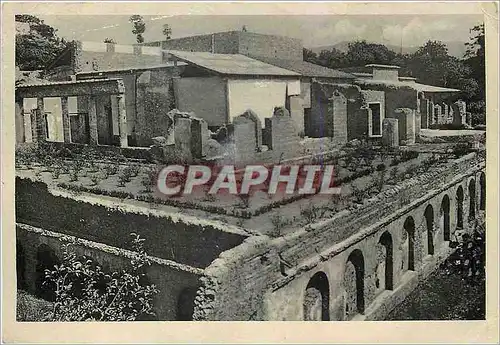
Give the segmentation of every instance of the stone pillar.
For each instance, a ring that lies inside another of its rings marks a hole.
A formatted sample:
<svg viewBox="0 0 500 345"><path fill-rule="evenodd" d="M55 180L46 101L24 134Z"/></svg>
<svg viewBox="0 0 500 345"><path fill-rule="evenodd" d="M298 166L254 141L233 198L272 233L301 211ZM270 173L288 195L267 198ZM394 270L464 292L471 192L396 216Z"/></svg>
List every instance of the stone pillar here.
<svg viewBox="0 0 500 345"><path fill-rule="evenodd" d="M15 125L16 143L22 143L26 141L25 130L24 111L23 102L23 98L16 98L15 105Z"/></svg>
<svg viewBox="0 0 500 345"><path fill-rule="evenodd" d="M444 124L448 123L449 111L448 105L445 103L444 103L441 105L442 109L442 123Z"/></svg>
<svg viewBox="0 0 500 345"><path fill-rule="evenodd" d="M415 136L418 136L420 132L421 126L421 115L419 111L415 110L414 111L414 126Z"/></svg>
<svg viewBox="0 0 500 345"><path fill-rule="evenodd" d="M208 125L205 121L201 119L197 119L193 118L191 121L191 153L194 158L202 158L204 155L204 148L206 147L206 143L209 138L207 135L208 129Z"/></svg>
<svg viewBox="0 0 500 345"><path fill-rule="evenodd" d="M175 120L175 128L174 132L175 140L175 147L177 151L184 158L189 161L192 159L191 150L191 141L192 137L191 128L191 119L180 117L176 117Z"/></svg>
<svg viewBox="0 0 500 345"><path fill-rule="evenodd" d="M420 102L421 127L423 129L425 129L429 127L429 121L430 111L429 107L431 102L427 99L422 99Z"/></svg>
<svg viewBox="0 0 500 345"><path fill-rule="evenodd" d="M333 118L333 138L335 142L340 144L347 143L348 136L347 129L347 99L344 95L337 91L335 91L330 99L330 103L329 112L328 116Z"/></svg>
<svg viewBox="0 0 500 345"><path fill-rule="evenodd" d="M382 145L392 148L399 147L399 138L398 119L392 118L385 118L382 123Z"/></svg>
<svg viewBox="0 0 500 345"><path fill-rule="evenodd" d="M429 117L428 124L429 126L434 124L436 123L435 114L434 104L433 101L429 101Z"/></svg>
<svg viewBox="0 0 500 345"><path fill-rule="evenodd" d="M68 106L68 97L64 96L62 97L61 98L61 106L62 118L63 134L64 142L66 143L70 143L71 141L71 135L70 120Z"/></svg>
<svg viewBox="0 0 500 345"><path fill-rule="evenodd" d="M434 116L436 120L436 122L434 123L441 124L442 124L442 110L441 105L437 104L435 106L434 104L434 109L435 113Z"/></svg>
<svg viewBox="0 0 500 345"><path fill-rule="evenodd" d="M117 95L118 111L118 124L120 136L120 146L123 147L128 147L128 133L127 120L125 100L125 95L123 94L118 96Z"/></svg>
<svg viewBox="0 0 500 345"><path fill-rule="evenodd" d="M46 141L47 139L46 119L45 114L44 104L44 100L41 96L37 99L36 120L35 118L36 124L36 135L37 141Z"/></svg>
<svg viewBox="0 0 500 345"><path fill-rule="evenodd" d="M302 105L302 101L300 95L295 95L297 96L289 96L289 111L297 129L297 134L301 134L300 133L304 134L304 109Z"/></svg>
<svg viewBox="0 0 500 345"><path fill-rule="evenodd" d="M30 114L30 118L31 132L32 142L34 142L38 141L37 134L36 125L37 127L37 109L31 109Z"/></svg>
<svg viewBox="0 0 500 345"><path fill-rule="evenodd" d="M393 117L398 119L399 134L400 142L403 145L410 145L415 144L415 112L413 109L405 108L397 108Z"/></svg>
<svg viewBox="0 0 500 345"><path fill-rule="evenodd" d="M466 119L465 102L460 101L456 101L458 102L453 103L452 107L453 117L453 125L458 126L465 125L466 123Z"/></svg>
<svg viewBox="0 0 500 345"><path fill-rule="evenodd" d="M88 106L89 128L89 144L92 145L97 145L98 143L98 136L97 117L96 100L95 96L90 96Z"/></svg>

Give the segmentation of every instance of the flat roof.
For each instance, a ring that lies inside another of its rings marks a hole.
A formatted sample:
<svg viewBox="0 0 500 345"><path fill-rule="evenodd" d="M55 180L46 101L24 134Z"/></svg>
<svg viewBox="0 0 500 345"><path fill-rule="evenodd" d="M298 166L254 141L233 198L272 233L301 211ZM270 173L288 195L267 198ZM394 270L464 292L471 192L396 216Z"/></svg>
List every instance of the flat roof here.
<svg viewBox="0 0 500 345"><path fill-rule="evenodd" d="M349 73L329 68L301 60L291 60L275 58L266 57L262 57L252 56L252 58L262 61L266 63L280 67L301 74L302 76L313 77L329 78L346 79L355 79L354 75Z"/></svg>
<svg viewBox="0 0 500 345"><path fill-rule="evenodd" d="M127 71L138 70L143 70L158 69L175 67L176 66L172 63L163 63L163 64L135 67L125 67L109 69L106 69L94 71L85 71L76 73L76 75L89 75L105 73L111 73ZM177 64L180 66L188 65L185 63L181 62Z"/></svg>
<svg viewBox="0 0 500 345"><path fill-rule="evenodd" d="M400 66L392 65L374 64L368 64L364 66L366 67L388 69L400 69Z"/></svg>
<svg viewBox="0 0 500 345"><path fill-rule="evenodd" d="M170 50L165 52L182 61L220 74L229 75L254 75L277 76L283 76L298 77L300 74L283 68L277 67L241 54L216 54L205 52L193 52Z"/></svg>
<svg viewBox="0 0 500 345"><path fill-rule="evenodd" d="M462 90L457 89L441 87L436 86L417 83L410 83L402 81L381 80L365 79L357 79L355 83L362 85L381 85L399 87L408 87L416 90L416 91L441 93L448 92L459 92Z"/></svg>

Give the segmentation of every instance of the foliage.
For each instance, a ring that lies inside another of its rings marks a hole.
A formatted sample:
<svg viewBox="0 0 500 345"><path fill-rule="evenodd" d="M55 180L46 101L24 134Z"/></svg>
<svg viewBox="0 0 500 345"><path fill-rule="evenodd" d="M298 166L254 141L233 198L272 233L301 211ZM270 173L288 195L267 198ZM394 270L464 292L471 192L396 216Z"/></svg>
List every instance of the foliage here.
<svg viewBox="0 0 500 345"><path fill-rule="evenodd" d="M71 250L70 245L62 245L63 255L61 264L56 266L51 270L45 270L45 284L55 286L55 298L52 311L47 316L47 320L52 321L131 321L144 319L154 316L153 305L153 297L159 292L154 285L148 283L145 271L146 267L150 265L150 261L143 247L144 240L136 234L132 234L133 257L127 269L109 273L105 272L101 266L88 257L78 258L76 254Z"/></svg>
<svg viewBox="0 0 500 345"><path fill-rule="evenodd" d="M54 59L61 54L64 49L68 46L68 42L60 38L56 34L57 30L44 23L44 21L35 16L23 14L21 15L15 15L15 19L16 23L22 23L29 26L29 31L25 32L16 32L15 64L22 70L36 70L43 69Z"/></svg>
<svg viewBox="0 0 500 345"><path fill-rule="evenodd" d="M137 36L136 37L137 43L143 43L144 39L143 35L146 29L146 25L141 15L133 15L129 18L129 22L133 24L133 28L132 33Z"/></svg>
<svg viewBox="0 0 500 345"><path fill-rule="evenodd" d="M114 39L106 37L103 41L103 43L117 44L115 43L117 43Z"/></svg>
<svg viewBox="0 0 500 345"><path fill-rule="evenodd" d="M162 32L166 39L171 39L172 31L171 26L170 28L169 24L165 24L164 23Z"/></svg>
<svg viewBox="0 0 500 345"><path fill-rule="evenodd" d="M51 312L53 306L52 302L42 299L36 297L22 290L17 290L16 309L16 321L39 322L44 321L44 316Z"/></svg>

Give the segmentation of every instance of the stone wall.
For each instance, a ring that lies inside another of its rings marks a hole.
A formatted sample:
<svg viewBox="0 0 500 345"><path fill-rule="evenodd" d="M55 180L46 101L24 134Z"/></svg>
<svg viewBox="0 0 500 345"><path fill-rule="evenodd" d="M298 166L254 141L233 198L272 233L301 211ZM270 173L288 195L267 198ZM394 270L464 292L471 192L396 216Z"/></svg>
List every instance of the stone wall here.
<svg viewBox="0 0 500 345"><path fill-rule="evenodd" d="M246 236L237 233L221 230L209 222L203 223L192 222L187 218L183 220L179 215L156 214L148 207L130 210L114 207L112 203L107 204L97 196L91 201L83 201L74 196L49 190L46 184L16 177L16 221L48 230L58 232L117 247L126 247L130 232L134 232L146 239L146 248L151 255L175 261L197 267L203 267L207 265L223 251L241 243Z"/></svg>
<svg viewBox="0 0 500 345"><path fill-rule="evenodd" d="M480 174L485 168L484 162L472 155L462 158L447 166L409 180L393 189L371 199L364 205L353 211L343 211L332 218L310 226L306 229L272 240L265 236L253 237L245 240L243 244L224 253L204 271L208 277L201 285L216 292L208 296L200 288L195 305L195 319L202 320L304 320L304 295L311 278L318 272L325 272L329 283L329 320L345 320L349 313L345 311L346 264L353 253L357 250L358 264L363 287L358 291L364 302L364 312L354 312L353 319L381 319L415 287L419 279L430 273L449 252L445 238L452 236L457 226L457 207L456 196L459 189L466 191L469 183L478 183ZM394 267L391 276L395 291L388 291L380 285L385 282L384 267ZM449 227L445 230L441 208L442 202L446 197L450 200ZM387 262L379 244L387 245L387 238L392 239L392 262ZM433 228L427 228L425 213L430 204L433 209ZM462 212L465 220L469 214L469 195L465 195ZM413 221L413 234L409 226L404 226L410 216ZM413 237L411 255L408 234Z"/></svg>
<svg viewBox="0 0 500 345"><path fill-rule="evenodd" d="M22 283L24 289L36 294L37 290L36 283L40 273L36 271L38 263L37 252L43 245L48 246L58 259L62 259L62 244L67 243L73 244L71 248L78 255L85 255L92 258L104 268L108 270L119 271L128 267L132 258L132 253L126 250L87 240L18 223L16 227L17 255L24 259L17 263L23 266L17 268L18 278ZM147 276L150 282L156 286L159 292L153 301L156 315L158 320L183 320L190 319L192 312L193 299L180 305L182 295L187 291L196 291L200 284L199 280L203 273L202 270L155 257L151 257L151 266L147 267Z"/></svg>

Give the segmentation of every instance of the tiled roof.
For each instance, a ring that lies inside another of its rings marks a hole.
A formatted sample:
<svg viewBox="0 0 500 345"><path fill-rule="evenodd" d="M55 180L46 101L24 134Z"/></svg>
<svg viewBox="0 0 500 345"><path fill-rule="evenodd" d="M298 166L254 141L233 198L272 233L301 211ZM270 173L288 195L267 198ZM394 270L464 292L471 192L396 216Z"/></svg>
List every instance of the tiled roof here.
<svg viewBox="0 0 500 345"><path fill-rule="evenodd" d="M259 57L251 56L255 59L286 69L299 73L303 76L312 77L330 78L349 79L353 79L356 77L351 74L338 70L332 69L322 66L304 61L296 60L290 60L274 58L263 57Z"/></svg>
<svg viewBox="0 0 500 345"><path fill-rule="evenodd" d="M277 76L299 76L299 74L295 72L286 69L280 68L246 56L238 54L215 54L204 52L192 52L170 50L165 51L180 60L214 72L226 75L254 75Z"/></svg>

